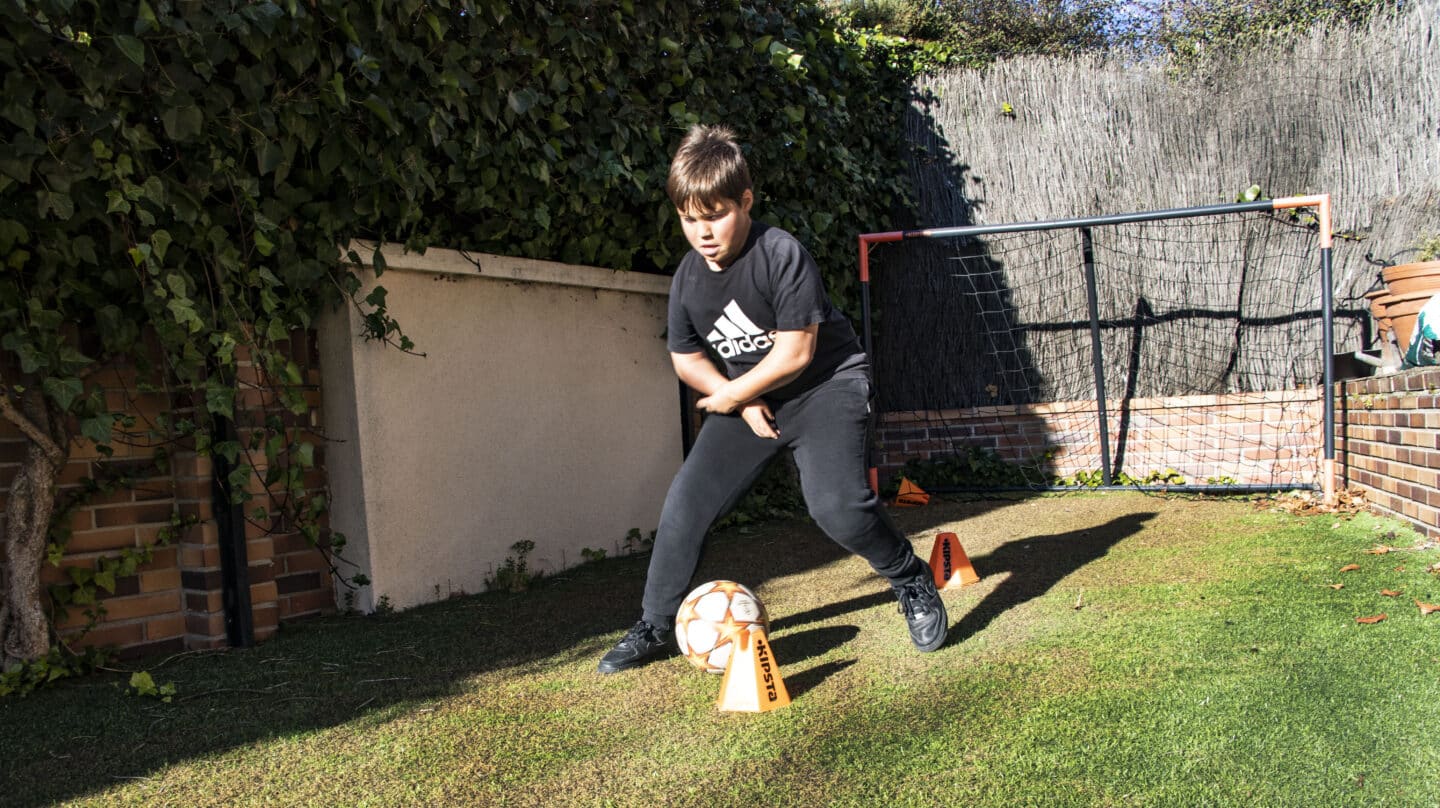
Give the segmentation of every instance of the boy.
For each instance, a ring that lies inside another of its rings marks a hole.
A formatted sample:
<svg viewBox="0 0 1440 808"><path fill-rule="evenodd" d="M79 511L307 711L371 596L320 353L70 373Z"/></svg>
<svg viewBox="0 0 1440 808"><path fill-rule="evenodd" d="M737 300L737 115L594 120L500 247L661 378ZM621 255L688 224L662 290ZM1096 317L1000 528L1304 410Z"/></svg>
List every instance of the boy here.
<svg viewBox="0 0 1440 808"><path fill-rule="evenodd" d="M713 522L733 507L780 449L792 448L808 510L830 539L863 558L893 586L915 647L930 652L943 645L949 623L929 569L888 517L868 483L864 461L870 392L867 359L848 320L830 303L814 260L791 234L750 219L753 195L747 163L729 128L696 126L685 136L672 161L666 187L692 250L682 259L673 279L669 301L667 346L678 378L701 394L697 408L709 413L664 502L647 576L642 618L598 664L601 674L634 668L671 650L674 618L698 564L704 537ZM722 358L724 373L706 354L707 346Z"/></svg>

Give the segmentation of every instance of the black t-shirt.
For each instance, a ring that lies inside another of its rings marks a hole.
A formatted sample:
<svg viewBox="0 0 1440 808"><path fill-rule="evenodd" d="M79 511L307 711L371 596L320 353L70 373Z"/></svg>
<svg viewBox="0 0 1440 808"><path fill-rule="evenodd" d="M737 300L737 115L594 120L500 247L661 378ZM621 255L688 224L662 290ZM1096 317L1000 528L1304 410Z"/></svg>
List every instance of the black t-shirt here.
<svg viewBox="0 0 1440 808"><path fill-rule="evenodd" d="M844 370L864 366L865 356L850 322L830 302L814 259L792 234L753 220L745 245L736 260L720 272L711 270L701 255L692 250L682 258L671 284L668 311L668 349L673 353L687 354L708 351L721 358L727 378L736 378L758 363L773 346L772 332L798 330L819 323L814 358L798 378L764 395L766 399L789 400Z"/></svg>

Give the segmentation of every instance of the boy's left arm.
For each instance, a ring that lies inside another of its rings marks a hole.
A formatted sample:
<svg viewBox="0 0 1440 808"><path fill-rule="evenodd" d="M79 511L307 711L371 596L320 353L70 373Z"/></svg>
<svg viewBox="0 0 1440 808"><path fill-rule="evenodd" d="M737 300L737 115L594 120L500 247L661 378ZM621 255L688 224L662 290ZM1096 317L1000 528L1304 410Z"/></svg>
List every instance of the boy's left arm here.
<svg viewBox="0 0 1440 808"><path fill-rule="evenodd" d="M796 378L813 359L819 326L817 322L799 330L773 332L774 345L766 356L747 372L727 382L697 402L697 408L712 413L729 413Z"/></svg>

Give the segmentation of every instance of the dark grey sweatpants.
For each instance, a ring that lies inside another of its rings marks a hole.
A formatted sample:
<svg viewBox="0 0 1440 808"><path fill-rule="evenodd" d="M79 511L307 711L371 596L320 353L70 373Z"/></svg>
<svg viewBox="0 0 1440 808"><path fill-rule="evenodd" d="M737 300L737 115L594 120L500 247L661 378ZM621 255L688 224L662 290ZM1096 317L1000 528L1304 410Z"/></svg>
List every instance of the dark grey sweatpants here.
<svg viewBox="0 0 1440 808"><path fill-rule="evenodd" d="M692 449L670 487L664 504L649 567L643 602L643 618L650 624L669 628L695 574L706 533L714 521L731 510L779 451L792 448L808 510L821 529L839 545L865 559L880 576L901 583L926 569L906 538L890 520L881 501L868 484L865 460L870 388L864 369L847 370L794 399L772 406L780 438L758 438L739 415L707 416Z"/></svg>

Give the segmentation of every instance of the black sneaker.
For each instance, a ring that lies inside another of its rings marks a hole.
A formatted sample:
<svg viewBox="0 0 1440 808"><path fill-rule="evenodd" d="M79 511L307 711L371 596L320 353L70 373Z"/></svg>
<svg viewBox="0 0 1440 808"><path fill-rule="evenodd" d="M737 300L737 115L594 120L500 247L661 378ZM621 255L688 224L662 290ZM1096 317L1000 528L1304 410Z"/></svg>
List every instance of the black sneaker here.
<svg viewBox="0 0 1440 808"><path fill-rule="evenodd" d="M598 666L598 671L605 674L614 673L639 666L667 652L673 645L672 641L673 631L655 626L641 620L636 623L610 652L603 657Z"/></svg>
<svg viewBox="0 0 1440 808"><path fill-rule="evenodd" d="M899 611L905 616L912 642L922 653L936 650L944 644L948 629L948 618L944 604L936 588L932 575L928 570L924 573L911 579L902 585L892 587L899 602Z"/></svg>

